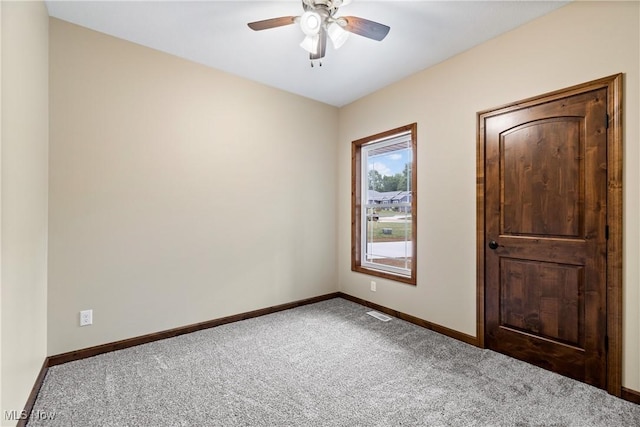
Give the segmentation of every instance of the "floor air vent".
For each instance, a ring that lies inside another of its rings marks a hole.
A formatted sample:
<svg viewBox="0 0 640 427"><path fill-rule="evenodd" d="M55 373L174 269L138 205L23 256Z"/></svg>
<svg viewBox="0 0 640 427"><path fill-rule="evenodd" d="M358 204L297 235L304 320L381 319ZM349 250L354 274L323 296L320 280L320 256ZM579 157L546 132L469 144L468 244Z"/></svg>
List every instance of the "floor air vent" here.
<svg viewBox="0 0 640 427"><path fill-rule="evenodd" d="M391 317L375 311L369 311L371 312L367 312L367 314L379 320L386 322L391 320Z"/></svg>

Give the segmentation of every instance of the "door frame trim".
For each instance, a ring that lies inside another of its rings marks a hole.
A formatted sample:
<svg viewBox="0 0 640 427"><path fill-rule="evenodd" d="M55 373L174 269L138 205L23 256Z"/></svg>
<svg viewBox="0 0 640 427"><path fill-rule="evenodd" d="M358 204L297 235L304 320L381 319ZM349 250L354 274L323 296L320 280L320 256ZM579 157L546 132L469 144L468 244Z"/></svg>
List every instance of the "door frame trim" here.
<svg viewBox="0 0 640 427"><path fill-rule="evenodd" d="M623 301L622 297L623 271L623 131L622 123L623 107L623 73L614 75L508 104L477 113L477 140L476 153L477 163L476 190L477 204L476 208L477 228L476 232L477 250L477 332L478 346L485 349L485 214L485 161L484 120L492 116L565 97L603 88L607 88L607 111L609 119L607 134L607 220L609 228L609 238L607 242L607 296L607 333L608 341L607 364L607 382L606 389L610 394L620 397L622 392L622 317Z"/></svg>

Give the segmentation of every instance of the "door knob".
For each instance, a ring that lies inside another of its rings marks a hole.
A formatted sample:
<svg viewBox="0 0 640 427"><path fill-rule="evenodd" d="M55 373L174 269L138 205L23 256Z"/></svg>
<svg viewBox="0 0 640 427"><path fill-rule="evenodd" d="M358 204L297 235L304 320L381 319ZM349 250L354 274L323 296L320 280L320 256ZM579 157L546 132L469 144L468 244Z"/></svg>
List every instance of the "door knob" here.
<svg viewBox="0 0 640 427"><path fill-rule="evenodd" d="M494 250L498 248L499 246L499 245L495 240L491 240L488 245L490 249Z"/></svg>

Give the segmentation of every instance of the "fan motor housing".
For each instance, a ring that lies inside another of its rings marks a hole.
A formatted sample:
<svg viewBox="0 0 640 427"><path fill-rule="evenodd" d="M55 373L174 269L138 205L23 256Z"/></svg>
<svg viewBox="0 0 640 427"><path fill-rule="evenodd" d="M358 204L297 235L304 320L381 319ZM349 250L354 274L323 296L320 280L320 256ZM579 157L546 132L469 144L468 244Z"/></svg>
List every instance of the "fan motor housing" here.
<svg viewBox="0 0 640 427"><path fill-rule="evenodd" d="M346 0L303 0L303 5L305 5L312 9L318 9L322 10L323 9L327 11L331 17L338 9L342 5L350 2L349 0L345 1Z"/></svg>

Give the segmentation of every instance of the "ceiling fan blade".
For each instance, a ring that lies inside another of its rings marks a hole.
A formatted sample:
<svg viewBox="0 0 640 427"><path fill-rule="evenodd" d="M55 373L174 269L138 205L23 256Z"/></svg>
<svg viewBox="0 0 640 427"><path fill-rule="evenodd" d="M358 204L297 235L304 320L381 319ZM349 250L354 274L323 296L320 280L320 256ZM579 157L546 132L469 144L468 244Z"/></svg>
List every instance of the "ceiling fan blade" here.
<svg viewBox="0 0 640 427"><path fill-rule="evenodd" d="M285 16L283 17L273 18L254 22L246 24L251 28L256 31L264 30L292 24L295 22L296 18L295 16Z"/></svg>
<svg viewBox="0 0 640 427"><path fill-rule="evenodd" d="M380 41L384 39L390 30L390 27L379 23L362 18L351 16L345 16L347 17L342 17L346 22L345 30L374 40Z"/></svg>
<svg viewBox="0 0 640 427"><path fill-rule="evenodd" d="M319 34L318 49L316 54L311 53L310 56L310 60L314 60L323 58L325 55L326 51L327 39L327 35L325 27L321 27Z"/></svg>

